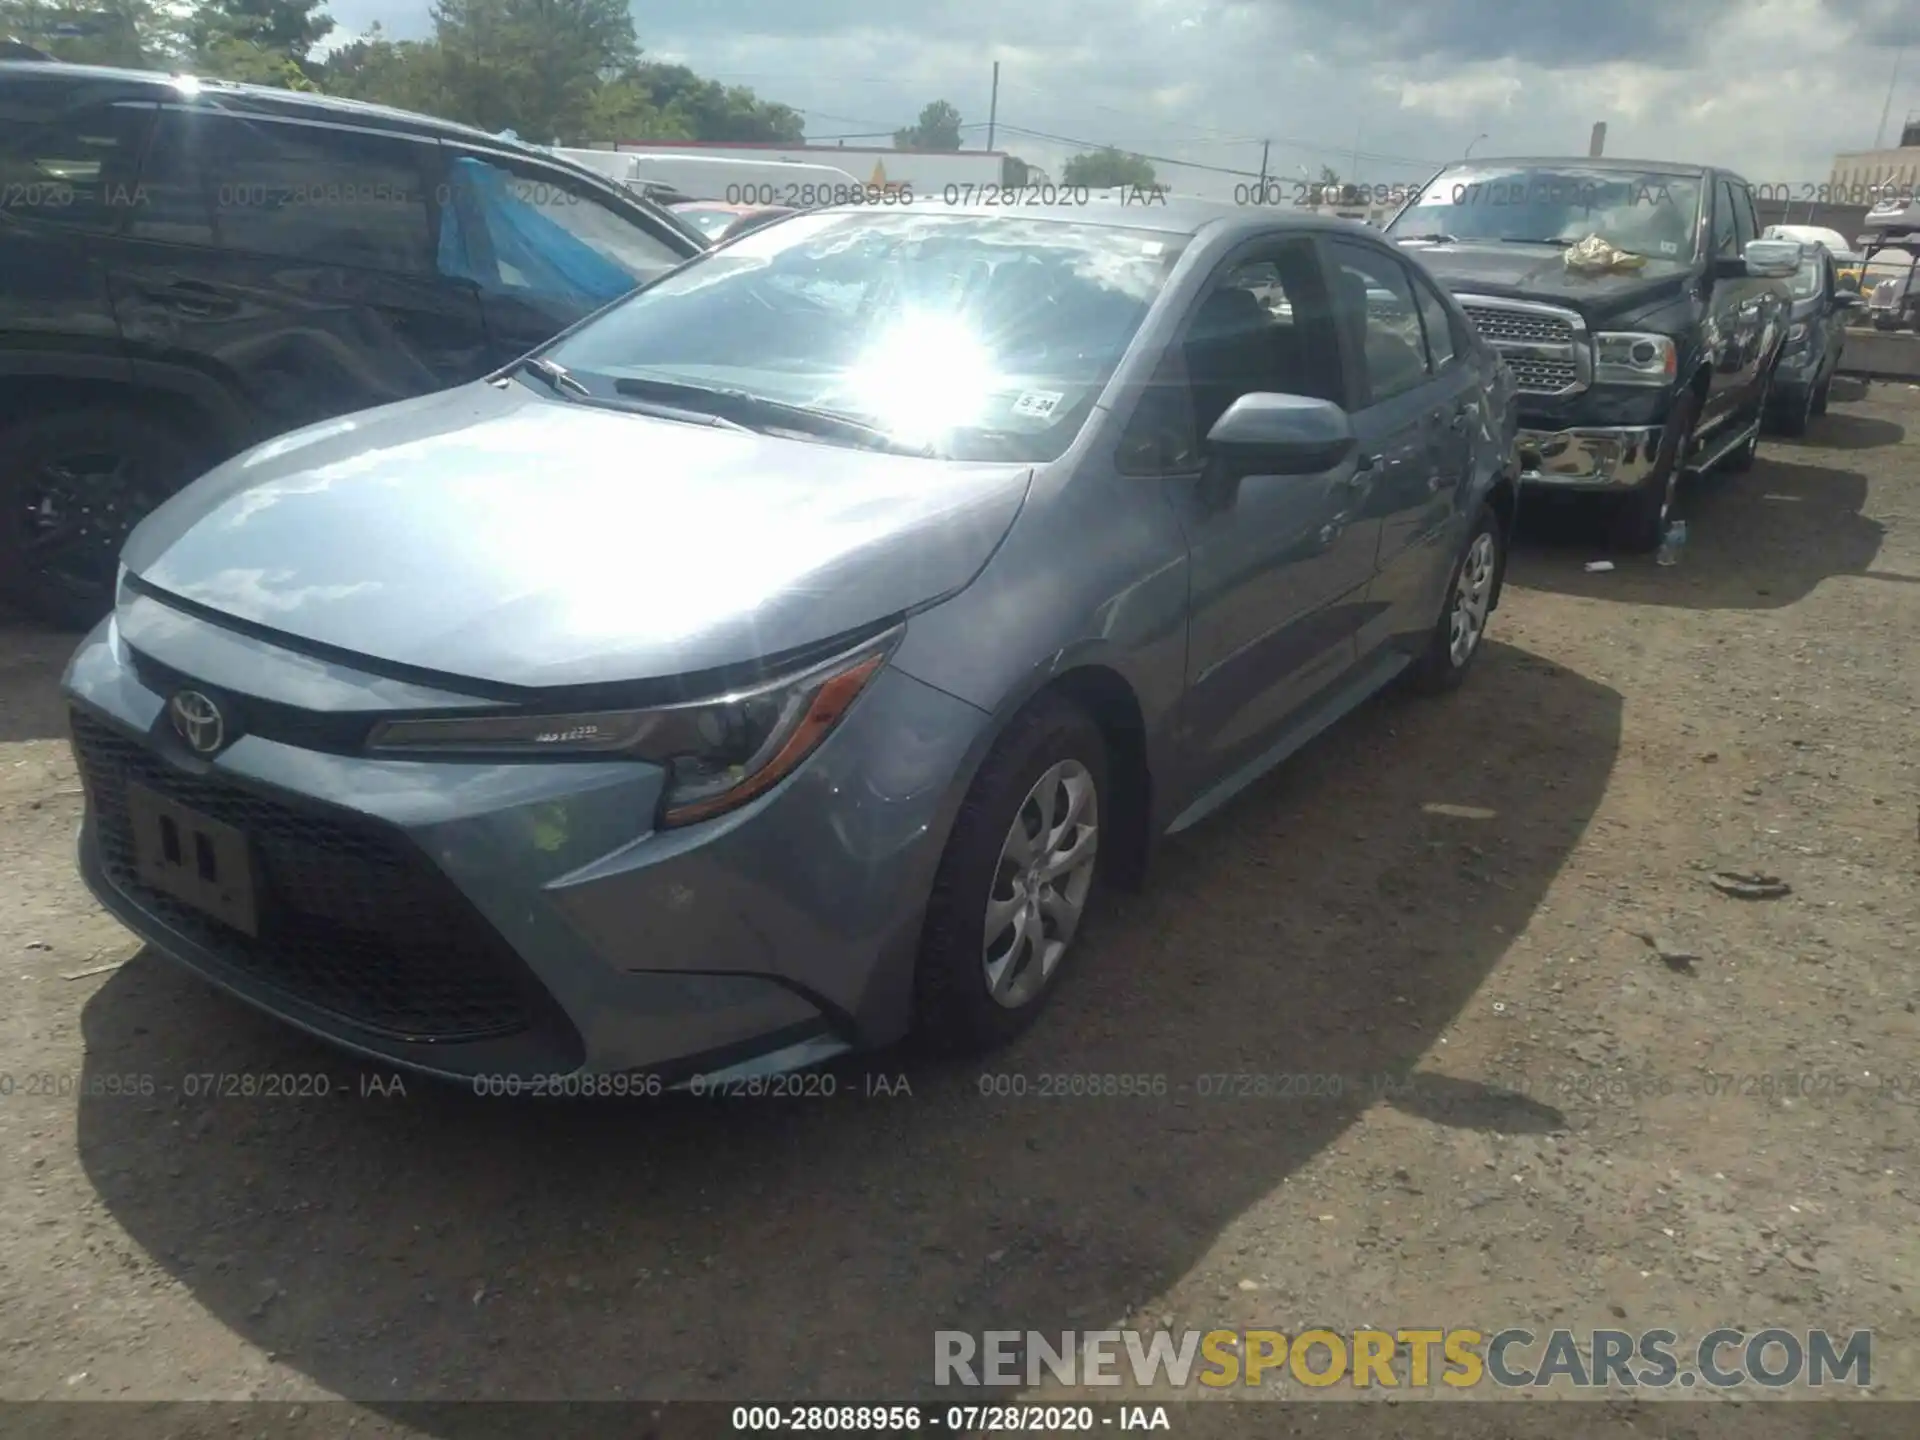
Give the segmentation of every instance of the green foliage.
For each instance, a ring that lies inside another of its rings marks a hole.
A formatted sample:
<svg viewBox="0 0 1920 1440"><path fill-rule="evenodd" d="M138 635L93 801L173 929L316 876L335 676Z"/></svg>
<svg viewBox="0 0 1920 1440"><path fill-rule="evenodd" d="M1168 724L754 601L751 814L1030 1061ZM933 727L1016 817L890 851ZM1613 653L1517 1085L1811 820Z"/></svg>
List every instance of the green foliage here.
<svg viewBox="0 0 1920 1440"><path fill-rule="evenodd" d="M42 0L0 0L0 34L68 62L150 69L172 69L188 47L173 10L156 0L63 0L59 3L46 3Z"/></svg>
<svg viewBox="0 0 1920 1440"><path fill-rule="evenodd" d="M897 130L893 136L896 149L928 151L958 151L961 147L961 132L962 118L956 107L944 100L936 100L923 107L916 125Z"/></svg>
<svg viewBox="0 0 1920 1440"><path fill-rule="evenodd" d="M1151 188L1157 184L1156 172L1150 162L1137 155L1124 153L1110 146L1095 151L1078 154L1068 160L1062 170L1061 182L1065 185L1098 189L1121 187Z"/></svg>
<svg viewBox="0 0 1920 1440"><path fill-rule="evenodd" d="M683 67L643 60L626 0L436 0L430 40L392 41L375 24L367 35L316 59L315 50L335 29L320 0L0 0L0 38L12 38L67 61L160 69L185 69L213 78L323 92L442 116L493 131L511 129L531 141L690 140L794 144L804 139L804 117L792 107L760 99L750 88L724 85Z"/></svg>

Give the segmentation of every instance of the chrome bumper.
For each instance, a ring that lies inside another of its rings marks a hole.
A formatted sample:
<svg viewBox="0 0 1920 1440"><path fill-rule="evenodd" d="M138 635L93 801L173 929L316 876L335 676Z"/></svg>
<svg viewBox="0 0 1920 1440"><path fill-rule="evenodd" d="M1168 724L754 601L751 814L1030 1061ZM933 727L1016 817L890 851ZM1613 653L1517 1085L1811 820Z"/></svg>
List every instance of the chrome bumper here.
<svg viewBox="0 0 1920 1440"><path fill-rule="evenodd" d="M1542 431L1520 430L1515 443L1522 482L1547 487L1584 490L1625 490L1638 487L1650 477L1655 467L1664 430L1661 426Z"/></svg>

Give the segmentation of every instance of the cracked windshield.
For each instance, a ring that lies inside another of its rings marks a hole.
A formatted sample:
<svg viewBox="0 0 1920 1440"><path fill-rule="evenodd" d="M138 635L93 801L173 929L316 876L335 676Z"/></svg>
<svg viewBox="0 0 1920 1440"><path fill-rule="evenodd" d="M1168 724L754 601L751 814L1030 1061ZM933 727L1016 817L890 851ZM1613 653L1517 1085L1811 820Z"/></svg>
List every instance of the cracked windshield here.
<svg viewBox="0 0 1920 1440"><path fill-rule="evenodd" d="M0 1025L0 1433L391 1438L1164 1432L1216 1440L1762 1440L1756 1398L1786 1436L1920 1434L1920 770L1912 742L1920 709L1920 9L1892 0L1395 7L1296 0L881 6L870 0L0 0L0 951L12 989Z"/></svg>

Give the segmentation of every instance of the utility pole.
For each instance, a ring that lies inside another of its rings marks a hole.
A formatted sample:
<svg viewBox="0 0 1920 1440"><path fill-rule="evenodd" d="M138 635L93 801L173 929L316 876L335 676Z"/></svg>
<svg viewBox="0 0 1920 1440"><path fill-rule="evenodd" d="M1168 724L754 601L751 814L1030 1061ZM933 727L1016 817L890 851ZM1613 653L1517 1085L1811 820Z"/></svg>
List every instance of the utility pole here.
<svg viewBox="0 0 1920 1440"><path fill-rule="evenodd" d="M1886 126L1895 92L1900 70L1905 54L1905 46L1896 55L1881 118L1876 133L1875 150L1884 148Z"/></svg>
<svg viewBox="0 0 1920 1440"><path fill-rule="evenodd" d="M997 113L997 101L1000 73L1000 62L996 60L993 64L990 109L986 147L987 151L992 152L994 148Z"/></svg>
<svg viewBox="0 0 1920 1440"><path fill-rule="evenodd" d="M1268 179L1268 163L1270 147L1270 140L1265 140L1263 144L1262 158L1260 168L1258 203L1266 204L1266 195Z"/></svg>
<svg viewBox="0 0 1920 1440"><path fill-rule="evenodd" d="M1599 158L1603 156L1607 127L1605 120L1594 124L1591 132L1589 154L1589 158Z"/></svg>

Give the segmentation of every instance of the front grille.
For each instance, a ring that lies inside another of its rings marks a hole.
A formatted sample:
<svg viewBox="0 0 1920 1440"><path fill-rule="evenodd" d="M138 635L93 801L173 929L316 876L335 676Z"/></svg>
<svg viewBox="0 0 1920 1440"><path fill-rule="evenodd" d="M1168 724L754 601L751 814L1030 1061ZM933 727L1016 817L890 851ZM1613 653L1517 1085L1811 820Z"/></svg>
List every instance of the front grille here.
<svg viewBox="0 0 1920 1440"><path fill-rule="evenodd" d="M449 881L397 834L353 817L313 814L240 787L216 774L186 774L137 742L76 711L71 718L75 754L87 789L103 872L116 889L253 980L375 1034L411 1042L471 1041L516 1035L533 1027L552 1003L513 952ZM254 857L260 936L253 938L142 882L136 869L127 799L128 782L137 782L193 810L245 832Z"/></svg>
<svg viewBox="0 0 1920 1440"><path fill-rule="evenodd" d="M1523 393L1544 394L1558 394L1576 385L1579 381L1578 367L1570 360L1547 360L1526 358L1506 357L1506 362L1514 377L1518 390Z"/></svg>
<svg viewBox="0 0 1920 1440"><path fill-rule="evenodd" d="M1482 335L1492 344L1553 345L1569 345L1575 343L1575 328L1565 319L1529 312L1514 311L1479 305L1468 305L1463 307Z"/></svg>

